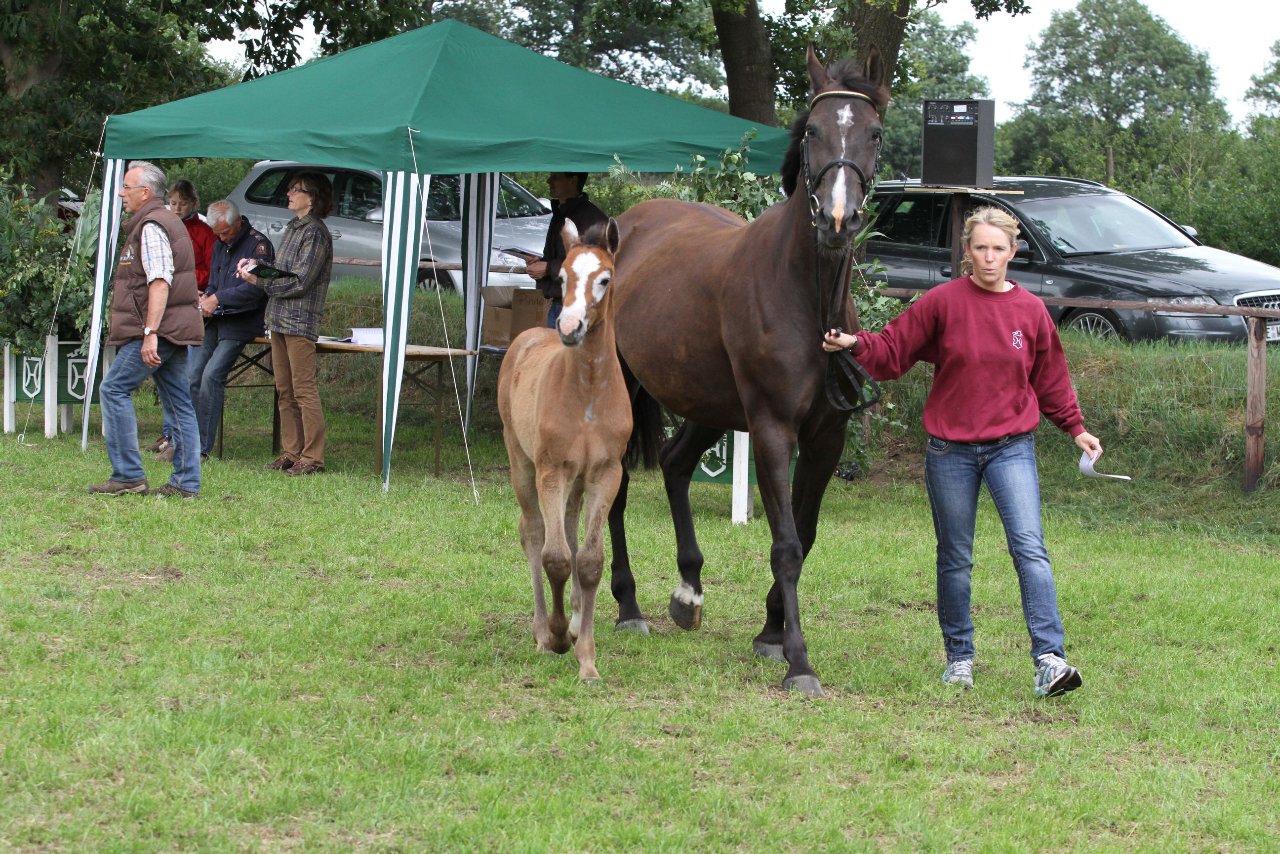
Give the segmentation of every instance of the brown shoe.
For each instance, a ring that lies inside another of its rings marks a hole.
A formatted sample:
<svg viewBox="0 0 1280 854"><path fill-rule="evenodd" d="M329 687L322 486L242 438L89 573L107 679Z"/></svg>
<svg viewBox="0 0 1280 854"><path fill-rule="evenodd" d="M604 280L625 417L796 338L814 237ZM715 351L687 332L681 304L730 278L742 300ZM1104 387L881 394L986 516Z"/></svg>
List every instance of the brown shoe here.
<svg viewBox="0 0 1280 854"><path fill-rule="evenodd" d="M128 494L146 494L148 490L147 481L131 482L118 481L113 479L101 484L89 486L89 494L119 495Z"/></svg>
<svg viewBox="0 0 1280 854"><path fill-rule="evenodd" d="M163 450L170 443L169 436L162 434L159 438L149 445L142 449L153 453L157 453Z"/></svg>
<svg viewBox="0 0 1280 854"><path fill-rule="evenodd" d="M147 494L168 497L180 497L186 499L194 499L198 497L198 492L185 490L169 482L163 486L153 490L149 490Z"/></svg>
<svg viewBox="0 0 1280 854"><path fill-rule="evenodd" d="M324 471L324 465L317 463L309 463L298 462L284 472L288 476L304 476L319 473Z"/></svg>
<svg viewBox="0 0 1280 854"><path fill-rule="evenodd" d="M287 454L282 454L266 467L269 470L287 471L298 461Z"/></svg>
<svg viewBox="0 0 1280 854"><path fill-rule="evenodd" d="M172 442L166 441L165 445L158 451L158 457L160 461L167 462L172 462L175 452L175 447Z"/></svg>

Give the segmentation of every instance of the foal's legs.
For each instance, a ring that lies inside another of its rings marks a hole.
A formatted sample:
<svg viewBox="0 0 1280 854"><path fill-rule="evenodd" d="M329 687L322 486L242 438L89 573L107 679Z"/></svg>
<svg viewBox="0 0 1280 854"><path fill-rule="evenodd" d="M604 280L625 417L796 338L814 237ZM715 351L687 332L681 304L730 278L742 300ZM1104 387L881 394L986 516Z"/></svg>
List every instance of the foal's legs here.
<svg viewBox="0 0 1280 854"><path fill-rule="evenodd" d="M543 581L542 554L545 538L545 527L537 492L534 465L522 452L511 451L509 446L513 489L521 509L519 528L521 543L530 567L534 600L534 632L536 647L539 652L549 651L552 646L548 623Z"/></svg>
<svg viewBox="0 0 1280 854"><path fill-rule="evenodd" d="M568 636L568 620L565 609L564 588L572 573L573 556L565 533L566 503L564 473L555 467L537 471L537 491L544 521L545 540L541 552L541 563L551 587L552 607L548 620L549 648L556 653L566 653L572 644Z"/></svg>
<svg viewBox="0 0 1280 854"><path fill-rule="evenodd" d="M669 612L675 624L685 629L695 629L700 626L703 600L700 576L704 560L696 538L689 495L691 477L703 453L723 435L723 431L686 421L675 435L664 445L660 457L666 491L677 540L677 562L682 581L672 595L669 605Z"/></svg>
<svg viewBox="0 0 1280 854"><path fill-rule="evenodd" d="M584 539L575 561L574 576L576 598L574 618L579 625L574 653L579 663L579 676L584 682L593 683L600 678L595 666L594 621L594 609L603 569L603 531L607 508L618 487L622 474L622 465L614 459L597 471L588 474L589 481L585 498Z"/></svg>

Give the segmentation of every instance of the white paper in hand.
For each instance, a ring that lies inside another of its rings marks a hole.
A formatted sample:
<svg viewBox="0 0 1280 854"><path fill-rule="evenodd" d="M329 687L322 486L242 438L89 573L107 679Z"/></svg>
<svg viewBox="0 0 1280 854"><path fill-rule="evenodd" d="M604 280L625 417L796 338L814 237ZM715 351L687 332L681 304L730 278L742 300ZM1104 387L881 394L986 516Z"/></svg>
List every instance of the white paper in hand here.
<svg viewBox="0 0 1280 854"><path fill-rule="evenodd" d="M1108 478L1126 481L1130 481L1131 477L1123 475L1113 474L1107 474L1096 471L1092 460L1087 452L1083 452L1079 464L1079 469L1082 475L1092 478Z"/></svg>

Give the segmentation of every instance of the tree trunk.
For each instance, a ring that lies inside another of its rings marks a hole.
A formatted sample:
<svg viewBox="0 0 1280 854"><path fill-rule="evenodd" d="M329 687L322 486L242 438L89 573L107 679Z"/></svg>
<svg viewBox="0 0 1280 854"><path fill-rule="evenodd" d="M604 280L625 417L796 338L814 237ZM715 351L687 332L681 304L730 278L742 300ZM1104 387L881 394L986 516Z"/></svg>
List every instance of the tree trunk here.
<svg viewBox="0 0 1280 854"><path fill-rule="evenodd" d="M860 65L865 62L869 50L873 45L880 49L885 66L885 79L890 82L895 81L897 61L912 5L911 0L898 0L893 4L876 3L865 0L852 0L842 5L836 20L837 27L844 31L847 43L844 48L853 54Z"/></svg>
<svg viewBox="0 0 1280 854"><path fill-rule="evenodd" d="M771 48L765 28L761 19L757 0L748 0L743 4L737 0L712 0L713 19L724 63L729 94L729 111L735 116L775 127L778 122L775 109L774 72Z"/></svg>

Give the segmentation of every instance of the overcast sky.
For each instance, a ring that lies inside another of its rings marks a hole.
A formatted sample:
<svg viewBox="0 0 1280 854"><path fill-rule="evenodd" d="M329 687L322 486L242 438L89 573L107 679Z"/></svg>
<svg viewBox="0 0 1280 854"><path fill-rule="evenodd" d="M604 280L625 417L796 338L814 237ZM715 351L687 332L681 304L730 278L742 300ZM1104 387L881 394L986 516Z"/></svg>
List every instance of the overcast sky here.
<svg viewBox="0 0 1280 854"><path fill-rule="evenodd" d="M1206 52L1214 70L1218 96L1224 100L1237 123L1253 109L1243 100L1252 75L1261 74L1271 60L1270 46L1280 37L1280 27L1276 27L1276 0L1235 0L1222 8L1201 0L1150 0L1146 4L1153 14L1163 19L1181 38L1193 47ZM1030 0L1031 12L1023 15L994 14L985 22L976 20L968 0L950 0L936 9L947 24L974 23L979 33L972 46L971 71L988 79L993 99L997 100L996 119L998 123L1012 118L1010 104L1025 101L1030 94L1029 75L1024 66L1028 44L1038 39L1050 22L1053 11L1074 10L1077 0ZM782 0L762 0L762 8L779 8Z"/></svg>

